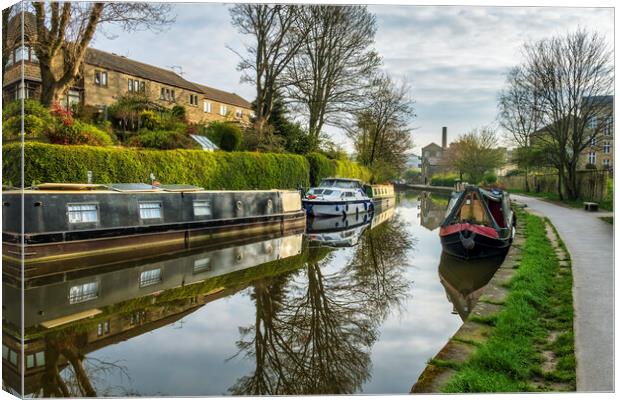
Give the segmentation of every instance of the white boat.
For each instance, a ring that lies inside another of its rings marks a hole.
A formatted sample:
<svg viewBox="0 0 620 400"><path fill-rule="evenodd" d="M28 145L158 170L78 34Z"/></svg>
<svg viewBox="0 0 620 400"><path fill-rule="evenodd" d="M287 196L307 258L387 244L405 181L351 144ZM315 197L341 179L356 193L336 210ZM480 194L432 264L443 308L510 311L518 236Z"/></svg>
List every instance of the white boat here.
<svg viewBox="0 0 620 400"><path fill-rule="evenodd" d="M363 185L361 181L356 179L334 178L324 178L317 187L309 189L301 202L309 215L318 216L345 216L349 214L356 214L365 213L373 210L374 206L371 198L365 193Z"/></svg>

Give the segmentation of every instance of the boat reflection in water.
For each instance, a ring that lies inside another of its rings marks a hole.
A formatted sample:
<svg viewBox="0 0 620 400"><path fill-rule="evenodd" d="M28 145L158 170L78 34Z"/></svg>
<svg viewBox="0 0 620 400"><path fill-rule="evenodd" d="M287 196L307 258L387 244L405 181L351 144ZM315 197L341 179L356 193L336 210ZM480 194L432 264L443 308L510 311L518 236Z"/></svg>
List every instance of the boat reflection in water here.
<svg viewBox="0 0 620 400"><path fill-rule="evenodd" d="M94 396L96 392L89 380L86 369L90 369L90 375L99 368L114 368L109 365L85 366L83 362L85 355L108 345L131 338L172 323L211 301L229 295L245 288L254 280L264 276L289 269L299 268L302 264L303 235L302 231L286 236L260 239L251 243L233 244L223 248L192 253L137 265L115 265L113 270L103 271L94 268L78 273L72 272L25 282L24 298L25 334L25 394L39 394L43 396ZM21 348L19 331L20 311L18 303L20 286L8 283L6 278L3 282L3 357L3 382L16 393L20 393ZM71 368L70 378L64 370L69 364Z"/></svg>
<svg viewBox="0 0 620 400"><path fill-rule="evenodd" d="M361 236L368 228L373 229L394 216L394 208L389 208L379 213L368 213L335 217L321 218L309 218L307 224L307 236L311 246L345 247L351 247L357 245Z"/></svg>
<svg viewBox="0 0 620 400"><path fill-rule="evenodd" d="M455 314L457 312L464 322L482 294L484 288L493 276L503 261L504 256L486 258L473 261L463 260L452 256L446 253L442 253L439 266L439 277L441 282L445 289L448 299L453 305Z"/></svg>
<svg viewBox="0 0 620 400"><path fill-rule="evenodd" d="M166 389L174 395L252 394L334 394L359 392L372 375L371 350L379 336L382 323L395 310L399 310L411 290L412 281L406 276L408 257L416 242L394 211L389 209L366 222L356 239L357 246L351 248L309 247L301 232L258 238L251 242L235 242L221 248L188 252L168 257L62 273L25 281L25 360L19 355L22 351L18 309L19 287L4 279L3 360L3 384L15 393L21 393L20 371L24 362L24 394L43 397L157 395L158 378L142 371L172 376L185 373L197 363L208 372L210 368L226 369L226 365L212 347L224 348L224 357L242 365L225 378L223 389L212 387L208 379ZM152 365L153 356L164 349L150 346L147 354L131 352L122 357L131 367L104 356L118 343L131 340L131 345L139 349L141 339L152 344L145 334L157 330L169 343L191 341L194 336L205 339L188 354L161 353L169 356L163 364ZM249 308L250 319L241 308L238 316L226 314L226 318L238 331L238 336L208 336L203 327L216 315L217 304L202 308L217 300L242 298ZM191 320L190 314L199 318L182 329L163 330L181 319Z"/></svg>

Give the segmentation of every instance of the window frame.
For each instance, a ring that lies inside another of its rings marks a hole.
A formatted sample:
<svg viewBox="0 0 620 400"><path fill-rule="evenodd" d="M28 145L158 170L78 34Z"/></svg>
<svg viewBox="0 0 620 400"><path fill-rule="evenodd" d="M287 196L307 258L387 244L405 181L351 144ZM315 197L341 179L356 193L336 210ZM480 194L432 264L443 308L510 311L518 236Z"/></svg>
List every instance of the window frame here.
<svg viewBox="0 0 620 400"><path fill-rule="evenodd" d="M74 304L78 304L97 299L99 296L99 281L95 280L94 281L90 281L76 285L70 286L68 296L69 304L73 305ZM87 285L94 285L95 291L94 289L94 294L90 292L86 292L86 296L84 293L84 287ZM74 288L81 288L82 293L76 295L72 295L71 292Z"/></svg>
<svg viewBox="0 0 620 400"><path fill-rule="evenodd" d="M160 283L163 281L162 270L161 266L156 268L153 268L146 270L140 272L139 281L139 288L149 287ZM146 276L144 279L142 275L153 272L158 271L156 279L150 276Z"/></svg>
<svg viewBox="0 0 620 400"><path fill-rule="evenodd" d="M100 222L100 208L98 202L81 202L77 203L66 203L66 212L67 220L70 225L81 224L96 224ZM71 221L70 215L71 213L80 212L81 216L83 211L90 212L94 210L77 210L71 211L70 208L72 206L90 206L94 206L95 215L96 219L93 221Z"/></svg>
<svg viewBox="0 0 620 400"><path fill-rule="evenodd" d="M220 107L220 115L222 116L226 116L228 113L228 107L225 105L221 104Z"/></svg>
<svg viewBox="0 0 620 400"><path fill-rule="evenodd" d="M103 87L108 87L108 76L107 71L99 70L95 70L94 83L96 86ZM99 74L99 82L97 82L97 77Z"/></svg>
<svg viewBox="0 0 620 400"><path fill-rule="evenodd" d="M207 113L211 113L212 111L212 107L211 102L207 100L203 100L203 112Z"/></svg>
<svg viewBox="0 0 620 400"><path fill-rule="evenodd" d="M138 206L139 216L141 221L148 220L163 220L163 205L161 201L138 201ZM159 205L158 210L159 208L159 216L157 217L143 217L142 214L142 209L147 210L156 209L156 208L155 207L143 208L141 206L147 204L157 204Z"/></svg>
<svg viewBox="0 0 620 400"><path fill-rule="evenodd" d="M192 206L193 204L193 209L194 217L210 217L212 216L212 212L211 201L209 200L194 200ZM208 209L208 213L204 214L197 214L196 211L197 208L201 209L203 208ZM203 204L198 204L197 206L197 203L205 203Z"/></svg>

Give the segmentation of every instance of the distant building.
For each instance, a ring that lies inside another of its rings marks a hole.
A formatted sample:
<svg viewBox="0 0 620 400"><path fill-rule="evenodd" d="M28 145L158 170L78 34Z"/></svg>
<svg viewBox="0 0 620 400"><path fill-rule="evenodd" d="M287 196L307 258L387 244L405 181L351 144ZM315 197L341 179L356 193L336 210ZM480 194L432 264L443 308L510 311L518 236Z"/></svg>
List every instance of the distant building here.
<svg viewBox="0 0 620 400"><path fill-rule="evenodd" d="M422 165L421 167L422 179L425 184L429 183L433 175L447 172L449 168L447 164L447 160L444 159L444 155L447 149L447 127L442 127L442 147L434 143L434 142L422 148Z"/></svg>
<svg viewBox="0 0 620 400"><path fill-rule="evenodd" d="M597 169L613 169L614 159L614 136L613 109L614 95L607 96L584 97L584 101L593 101L597 106L597 111L595 116L591 120L588 128L594 131L598 131L596 137L592 139L589 148L585 149L580 156L579 163L579 168L582 169L590 167L594 167Z"/></svg>

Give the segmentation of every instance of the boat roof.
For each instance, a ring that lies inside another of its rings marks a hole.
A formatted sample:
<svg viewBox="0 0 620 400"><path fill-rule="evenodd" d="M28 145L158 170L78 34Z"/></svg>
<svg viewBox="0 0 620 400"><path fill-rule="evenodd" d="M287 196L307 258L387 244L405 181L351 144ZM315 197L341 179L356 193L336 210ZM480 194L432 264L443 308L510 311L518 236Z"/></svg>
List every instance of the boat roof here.
<svg viewBox="0 0 620 400"><path fill-rule="evenodd" d="M123 183L101 184L73 183L44 183L28 187L23 189L3 186L3 193L40 193L44 192L63 193L81 193L85 192L98 193L155 193L178 192L285 192L294 190L269 189L259 190L206 190L202 187L192 185L178 184L164 184L157 186L141 183Z"/></svg>
<svg viewBox="0 0 620 400"><path fill-rule="evenodd" d="M321 181L329 180L348 181L363 182L359 179L351 178L330 177L325 178L321 179Z"/></svg>

